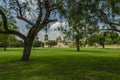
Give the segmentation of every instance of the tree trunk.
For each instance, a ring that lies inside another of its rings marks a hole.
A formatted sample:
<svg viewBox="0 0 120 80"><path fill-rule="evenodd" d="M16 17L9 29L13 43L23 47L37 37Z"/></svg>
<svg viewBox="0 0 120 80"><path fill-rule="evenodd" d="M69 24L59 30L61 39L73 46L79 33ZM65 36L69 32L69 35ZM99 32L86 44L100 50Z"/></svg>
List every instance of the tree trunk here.
<svg viewBox="0 0 120 80"><path fill-rule="evenodd" d="M100 44L104 50L105 47L105 40L106 39L102 38L100 40Z"/></svg>
<svg viewBox="0 0 120 80"><path fill-rule="evenodd" d="M4 46L4 51L6 51L6 46Z"/></svg>
<svg viewBox="0 0 120 80"><path fill-rule="evenodd" d="M79 40L79 36L77 36L76 39L76 44L77 52L80 52L80 47Z"/></svg>
<svg viewBox="0 0 120 80"><path fill-rule="evenodd" d="M105 47L104 42L102 45L101 43L101 45L104 50Z"/></svg>
<svg viewBox="0 0 120 80"><path fill-rule="evenodd" d="M31 51L33 42L36 36L39 31L36 31L33 27L29 32L27 37L24 41L24 46L23 55L21 59L21 61L28 61L30 56Z"/></svg>
<svg viewBox="0 0 120 80"><path fill-rule="evenodd" d="M7 49L7 43L4 43L3 46L5 52Z"/></svg>
<svg viewBox="0 0 120 80"><path fill-rule="evenodd" d="M24 43L24 47L23 54L21 60L22 61L28 61L29 59L32 47L32 43L33 41L28 40L30 41L25 41Z"/></svg>

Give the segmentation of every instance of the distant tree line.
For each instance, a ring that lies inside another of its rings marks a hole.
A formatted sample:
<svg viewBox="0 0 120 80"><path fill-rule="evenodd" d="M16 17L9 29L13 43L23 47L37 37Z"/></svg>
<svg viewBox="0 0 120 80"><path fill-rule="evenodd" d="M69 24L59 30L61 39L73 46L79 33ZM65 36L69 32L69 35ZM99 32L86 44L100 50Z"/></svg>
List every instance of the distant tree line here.
<svg viewBox="0 0 120 80"><path fill-rule="evenodd" d="M48 46L49 47L53 47L58 44L57 43L55 40L48 40L48 42L46 43Z"/></svg>
<svg viewBox="0 0 120 80"><path fill-rule="evenodd" d="M95 34L91 36L87 39L87 43L91 46L95 46L93 45L98 44L100 45L104 48L107 43L107 45L118 44L119 46L120 42L120 37L118 33L112 32L102 32L98 34Z"/></svg>
<svg viewBox="0 0 120 80"><path fill-rule="evenodd" d="M106 32L101 32L93 34L90 36L85 38L85 37L79 41L79 43L81 47L85 47L86 45L91 46L96 46L94 47L102 46L100 47L105 48L105 45L120 45L120 37L119 33L115 32L111 31L113 32L110 32L106 31L108 32L104 31ZM75 43L76 42L72 41L70 47L75 47Z"/></svg>
<svg viewBox="0 0 120 80"><path fill-rule="evenodd" d="M7 47L14 48L21 48L19 47L23 48L24 46L24 42L21 40L16 39L15 36L7 35L0 34L0 48L4 48L5 52ZM33 43L33 48L42 47L44 48L44 42L36 40L34 40ZM49 47L53 47L57 45L57 42L54 40L48 40L48 42L46 43L48 46Z"/></svg>

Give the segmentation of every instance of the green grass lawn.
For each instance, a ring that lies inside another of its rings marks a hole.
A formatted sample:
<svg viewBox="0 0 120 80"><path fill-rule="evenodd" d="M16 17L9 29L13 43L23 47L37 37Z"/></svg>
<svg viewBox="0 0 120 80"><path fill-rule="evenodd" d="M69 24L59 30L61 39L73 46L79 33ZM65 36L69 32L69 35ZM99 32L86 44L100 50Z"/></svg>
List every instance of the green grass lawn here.
<svg viewBox="0 0 120 80"><path fill-rule="evenodd" d="M1 49L0 50L0 80L120 80L120 50L118 49L87 49L85 48L81 49L81 52L76 52L76 49L72 48L44 48L46 49L41 48L40 49L36 49L32 50L31 56L29 61L25 62L21 62L20 59L22 55L22 49L8 49L6 52Z"/></svg>

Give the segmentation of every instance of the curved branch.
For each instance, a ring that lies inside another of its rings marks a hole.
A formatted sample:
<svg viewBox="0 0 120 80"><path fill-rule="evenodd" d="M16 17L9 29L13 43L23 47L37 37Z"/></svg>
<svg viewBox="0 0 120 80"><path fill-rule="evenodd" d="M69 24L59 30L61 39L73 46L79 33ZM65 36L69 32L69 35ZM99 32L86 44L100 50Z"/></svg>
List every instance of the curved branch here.
<svg viewBox="0 0 120 80"><path fill-rule="evenodd" d="M2 10L0 10L0 14L2 17L3 22L4 24L3 23L4 31L2 30L0 30L0 34L13 34L18 36L24 40L25 40L26 36L25 36L21 33L17 31L13 30L9 30L8 27L7 19L6 16Z"/></svg>
<svg viewBox="0 0 120 80"><path fill-rule="evenodd" d="M109 24L113 25L120 26L120 24L118 23L110 22L106 22Z"/></svg>
<svg viewBox="0 0 120 80"><path fill-rule="evenodd" d="M120 32L120 30L119 30L115 28L111 29L99 29L102 30L113 31Z"/></svg>
<svg viewBox="0 0 120 80"><path fill-rule="evenodd" d="M48 24L49 23L59 21L56 19L49 19L49 21L48 19L46 23Z"/></svg>
<svg viewBox="0 0 120 80"><path fill-rule="evenodd" d="M0 34L11 34L16 35L23 39L24 41L26 38L26 36L25 36L19 32L17 31L12 30L4 31L0 30Z"/></svg>
<svg viewBox="0 0 120 80"><path fill-rule="evenodd" d="M26 22L32 26L34 26L34 24L27 19L22 16L17 16L17 18Z"/></svg>
<svg viewBox="0 0 120 80"><path fill-rule="evenodd" d="M7 19L3 11L1 10L0 9L0 14L3 20L4 29L7 30L8 30L8 25L5 23L7 23Z"/></svg>

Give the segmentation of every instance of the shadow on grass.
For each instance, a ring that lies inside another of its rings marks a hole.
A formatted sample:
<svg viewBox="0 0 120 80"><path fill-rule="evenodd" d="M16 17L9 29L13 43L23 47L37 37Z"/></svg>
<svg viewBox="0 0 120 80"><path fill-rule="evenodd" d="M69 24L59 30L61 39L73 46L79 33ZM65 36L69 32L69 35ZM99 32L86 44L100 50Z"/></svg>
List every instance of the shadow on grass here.
<svg viewBox="0 0 120 80"><path fill-rule="evenodd" d="M19 62L14 60L10 61L5 64L0 64L0 69L1 73L0 74L1 78L0 79L9 80L16 80L18 77L18 80L119 80L120 68L119 69L120 62L119 64L120 59L112 58L95 57L87 56L61 56L54 57L46 56L42 57L35 56L37 57L32 57L30 61L24 62ZM37 77L38 79L35 78Z"/></svg>
<svg viewBox="0 0 120 80"><path fill-rule="evenodd" d="M120 48L104 48L107 50L120 50Z"/></svg>
<svg viewBox="0 0 120 80"><path fill-rule="evenodd" d="M79 55L70 55L72 54L67 55L58 55L52 54L47 56L43 55L39 55L33 54L35 55L31 56L30 60L26 62L22 62L18 61L20 57L19 56L15 57L6 57L0 60L6 60L2 62L4 63L0 63L0 80L38 80L119 80L120 78L120 58L118 57L114 57L108 56L110 57L102 56L94 56L78 54ZM66 52L71 53L69 52L74 52L73 54L76 54L76 50L74 49L52 49L46 50L48 49L37 49L37 51L42 50L48 51L47 53L49 53L49 51L50 50L53 50L50 52L56 52L54 51L61 52L59 51L66 53ZM79 53L94 53L98 54L98 53L102 54L101 53L109 52L101 49L96 50L92 49L81 49L81 52ZM57 53L55 54L59 54L61 53Z"/></svg>
<svg viewBox="0 0 120 80"><path fill-rule="evenodd" d="M83 53L99 53L97 54L101 53L105 53L105 51L103 50L92 50L94 49L90 50L84 50L86 49L80 51Z"/></svg>
<svg viewBox="0 0 120 80"><path fill-rule="evenodd" d="M23 48L7 48L7 51L23 51Z"/></svg>
<svg viewBox="0 0 120 80"><path fill-rule="evenodd" d="M48 48L32 48L32 50L48 50ZM49 49L51 49L50 47Z"/></svg>
<svg viewBox="0 0 120 80"><path fill-rule="evenodd" d="M113 49L115 48L104 48L106 49L100 48L88 48L90 49L86 48L83 48L79 51L81 52L77 52L77 50L75 49L68 49L70 48L63 50L66 52L70 52L82 53L91 53L104 54L108 54L106 53L110 54L108 53L112 51L114 52L115 50L119 50L120 52L120 49L118 48Z"/></svg>
<svg viewBox="0 0 120 80"><path fill-rule="evenodd" d="M7 48L6 52L7 51L23 51L25 49L23 48ZM33 47L31 50L49 50L45 48L35 48L33 49ZM1 48L0 51L4 51L5 50Z"/></svg>
<svg viewBox="0 0 120 80"><path fill-rule="evenodd" d="M66 52L70 52L83 53L103 53L107 52L102 49L95 50L97 49L93 48L95 49L84 49L86 48L82 49L81 48L80 52L76 52L78 51L75 49L67 49L63 50Z"/></svg>

